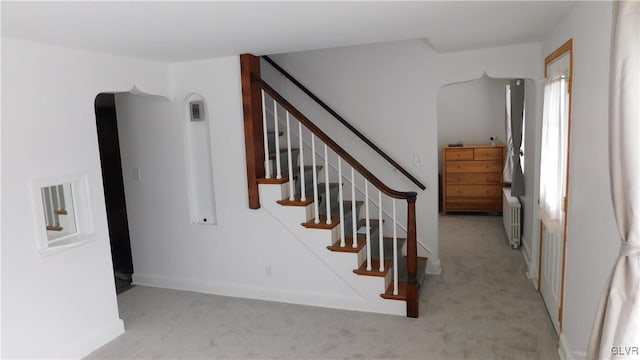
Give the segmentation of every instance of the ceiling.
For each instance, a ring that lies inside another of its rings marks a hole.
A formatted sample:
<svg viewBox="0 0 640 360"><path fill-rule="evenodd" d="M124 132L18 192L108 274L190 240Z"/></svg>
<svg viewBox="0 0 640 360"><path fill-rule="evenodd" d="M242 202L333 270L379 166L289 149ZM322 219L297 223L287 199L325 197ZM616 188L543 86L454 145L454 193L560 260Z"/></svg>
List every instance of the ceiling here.
<svg viewBox="0 0 640 360"><path fill-rule="evenodd" d="M539 41L554 27L574 2L556 1L490 1L375 2L176 2L17 2L2 1L2 36L18 38L76 48L122 55L162 62L175 62L249 53L262 55L408 39L423 38L439 52L451 52Z"/></svg>

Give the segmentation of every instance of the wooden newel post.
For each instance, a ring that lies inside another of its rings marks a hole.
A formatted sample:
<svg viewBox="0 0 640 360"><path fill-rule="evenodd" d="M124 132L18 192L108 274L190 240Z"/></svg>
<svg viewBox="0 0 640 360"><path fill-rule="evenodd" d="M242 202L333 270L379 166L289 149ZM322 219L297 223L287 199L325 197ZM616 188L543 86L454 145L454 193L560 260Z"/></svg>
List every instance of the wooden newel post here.
<svg viewBox="0 0 640 360"><path fill-rule="evenodd" d="M417 279L417 241L415 205L417 195L414 195L407 198L408 207L407 230L407 268L408 272L407 291L407 317L418 318L419 314L418 282Z"/></svg>
<svg viewBox="0 0 640 360"><path fill-rule="evenodd" d="M240 56L244 125L248 188L249 206L252 210L260 208L260 204L257 179L265 177L263 128L262 121L262 96L260 87L253 80L253 76L260 77L260 58L250 54L244 54Z"/></svg>

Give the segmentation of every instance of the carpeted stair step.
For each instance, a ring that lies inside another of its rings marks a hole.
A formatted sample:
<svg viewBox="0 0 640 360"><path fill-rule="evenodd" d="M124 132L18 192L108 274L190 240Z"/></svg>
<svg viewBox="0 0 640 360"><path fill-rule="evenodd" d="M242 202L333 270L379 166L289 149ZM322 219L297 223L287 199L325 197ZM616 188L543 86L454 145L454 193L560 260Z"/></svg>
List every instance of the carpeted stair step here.
<svg viewBox="0 0 640 360"><path fill-rule="evenodd" d="M318 194L319 202L318 206L319 214L323 215L327 215L326 202L326 183L318 183ZM333 207L338 204L339 188L339 183L329 183L329 193L331 204L331 213L333 217L334 212L333 211Z"/></svg>
<svg viewBox="0 0 640 360"><path fill-rule="evenodd" d="M288 154L288 150L285 148L279 150L281 161L283 164L286 163ZM269 159L271 160L275 160L276 158L276 154L275 150L269 152ZM294 153L299 153L299 149L297 148L292 148L292 161L298 157L294 157Z"/></svg>
<svg viewBox="0 0 640 360"><path fill-rule="evenodd" d="M383 242L384 258L390 261L393 257L393 237L383 237ZM372 237L371 242L371 248L372 258L380 258L380 250L378 232L375 238ZM406 239L402 238L397 238L397 252L399 255L399 257L402 257L402 248Z"/></svg>
<svg viewBox="0 0 640 360"><path fill-rule="evenodd" d="M260 183L270 184L268 183L277 184L281 184L289 180L288 157L288 153L287 149L280 149L281 171L282 179L287 180L285 181L276 178L277 174L277 164L275 152L269 154L271 166L271 179L260 179ZM295 148L292 148L292 161L294 178L296 174L297 162L298 164L299 149Z"/></svg>
<svg viewBox="0 0 640 360"><path fill-rule="evenodd" d="M374 233L376 237L377 240L377 234L378 230L380 227L380 221L377 219L370 219L371 235L370 235L373 240L374 237ZM359 219L358 222L357 232L360 234L366 235L366 219Z"/></svg>
<svg viewBox="0 0 640 360"><path fill-rule="evenodd" d="M289 174L288 161L288 149L281 149L279 152L280 154L281 172L283 176L287 176ZM299 173L298 159L299 155L299 148L291 148L292 158L293 175ZM269 158L271 161L271 173L276 175L277 171L277 166L276 155L275 151L271 152L270 150Z"/></svg>
<svg viewBox="0 0 640 360"><path fill-rule="evenodd" d="M308 197L313 195L313 166L309 165L305 165L304 168L305 193ZM299 175L299 166L294 168L295 182L294 187L295 185L295 194L297 195L301 194L301 190L302 182L301 177L297 175ZM316 172L319 173L324 167L320 165L316 165Z"/></svg>
<svg viewBox="0 0 640 360"><path fill-rule="evenodd" d="M350 200L343 201L344 217L343 221L344 225L345 237L353 237L354 235L352 223L352 201ZM364 203L364 201L356 201L356 221L358 221L360 217L362 206ZM333 215L339 215L339 205L336 211L331 210ZM357 226L356 228L356 234L357 232Z"/></svg>
<svg viewBox="0 0 640 360"><path fill-rule="evenodd" d="M399 256L398 267L399 277L399 281L407 281L408 277L407 267L407 260L406 256ZM427 264L427 258L423 257L418 257L418 269L417 273L418 279L418 283L421 284L425 277L425 272Z"/></svg>
<svg viewBox="0 0 640 360"><path fill-rule="evenodd" d="M268 147L269 153L274 153L276 148L275 139L275 131L273 130L267 130ZM285 145L286 147L286 138L282 138L285 133L283 132L285 131L279 131L278 133L280 138L279 141L279 145L281 146Z"/></svg>

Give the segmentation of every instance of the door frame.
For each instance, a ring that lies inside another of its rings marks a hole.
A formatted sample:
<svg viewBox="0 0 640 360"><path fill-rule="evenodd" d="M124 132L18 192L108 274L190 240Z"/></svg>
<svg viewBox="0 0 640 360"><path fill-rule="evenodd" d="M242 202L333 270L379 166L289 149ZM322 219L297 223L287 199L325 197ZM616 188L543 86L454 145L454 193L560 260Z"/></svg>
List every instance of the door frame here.
<svg viewBox="0 0 640 360"><path fill-rule="evenodd" d="M564 212L563 227L563 248L561 272L561 278L560 301L558 312L560 333L562 332L563 326L565 282L565 278L567 243L568 206L570 190L569 184L570 174L571 152L571 134L573 85L573 61L574 57L573 50L573 39L570 39L548 55L544 60L544 78L549 76L548 71L551 64L568 53L569 57L569 76L567 89L569 98L567 142L567 158L565 186L566 192L563 204ZM542 221L540 220L539 242L538 277L538 291L541 292L542 263L544 234Z"/></svg>

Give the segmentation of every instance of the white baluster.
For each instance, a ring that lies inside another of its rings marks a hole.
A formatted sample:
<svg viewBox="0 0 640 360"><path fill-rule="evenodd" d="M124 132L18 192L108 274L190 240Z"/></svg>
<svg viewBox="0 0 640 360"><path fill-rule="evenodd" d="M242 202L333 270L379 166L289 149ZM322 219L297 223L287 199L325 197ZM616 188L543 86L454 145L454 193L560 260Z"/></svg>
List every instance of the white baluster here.
<svg viewBox="0 0 640 360"><path fill-rule="evenodd" d="M58 210L63 210L65 209L64 194L64 190L63 185L58 185L56 188L57 197L58 201Z"/></svg>
<svg viewBox="0 0 640 360"><path fill-rule="evenodd" d="M316 225L320 223L319 211L318 186L317 172L316 165L315 138L314 134L312 132L311 137L311 141L312 149L311 153L312 159L312 165L313 183L314 201L315 221Z"/></svg>
<svg viewBox="0 0 640 360"><path fill-rule="evenodd" d="M56 211L53 199L53 186L49 186L51 187L48 187L49 191L49 197L48 199L51 213L52 213L53 222L53 226L59 226L59 219L56 213Z"/></svg>
<svg viewBox="0 0 640 360"><path fill-rule="evenodd" d="M271 178L271 171L269 157L268 137L267 126L266 104L265 97L265 93L262 89L262 107L263 115L262 113L263 123L263 136L264 146L265 168L265 178Z"/></svg>
<svg viewBox="0 0 640 360"><path fill-rule="evenodd" d="M396 208L396 204L395 199L392 199L392 203L393 211L392 209L393 221L393 283L394 287L393 294L398 296L398 263L397 258L398 260L397 247L397 229Z"/></svg>
<svg viewBox="0 0 640 360"><path fill-rule="evenodd" d="M344 198L343 193L342 174L341 163L341 159L338 155L338 182L339 190L338 199L339 203L340 225L340 237L341 235L340 247L346 247L345 239L344 218Z"/></svg>
<svg viewBox="0 0 640 360"><path fill-rule="evenodd" d="M289 200L291 201L295 200L294 191L294 178L293 174L292 155L291 143L290 126L290 115L287 110L286 115L287 148L288 158L288 165L289 187Z"/></svg>
<svg viewBox="0 0 640 360"><path fill-rule="evenodd" d="M378 190L378 204L379 212L378 210L379 238L379 249L380 257L379 272L383 272L385 268L384 265L384 242L382 222L382 194L380 190Z"/></svg>
<svg viewBox="0 0 640 360"><path fill-rule="evenodd" d="M42 188L41 191L42 192L43 208L45 210L46 226L53 226L53 217L50 211L51 211L49 204L50 202L49 198L49 194L47 188Z"/></svg>
<svg viewBox="0 0 640 360"><path fill-rule="evenodd" d="M355 183L354 174L354 170L352 166L351 171L351 177L352 211L352 247L356 249L358 245L357 238L357 229L356 202Z"/></svg>
<svg viewBox="0 0 640 360"><path fill-rule="evenodd" d="M330 195L329 171L328 160L328 153L327 146L328 145L324 144L324 164L325 184L326 206L326 214L327 212L326 224L331 224L332 222L331 210Z"/></svg>
<svg viewBox="0 0 640 360"><path fill-rule="evenodd" d="M299 158L300 173L301 181L301 196L300 200L302 201L306 201L305 181L304 168L304 150L302 132L302 126L300 122L298 124L298 128L299 134L298 132L299 140L299 148L300 153Z"/></svg>
<svg viewBox="0 0 640 360"><path fill-rule="evenodd" d="M275 140L276 162L276 179L282 179L281 168L280 150L279 139L279 126L277 106L277 103L274 99L274 113L275 135Z"/></svg>
<svg viewBox="0 0 640 360"><path fill-rule="evenodd" d="M366 254L367 256L366 261L367 267L366 265L367 272L372 270L371 260L370 227L369 199L368 196L368 182L365 178L365 208L366 210L365 215L366 237Z"/></svg>

